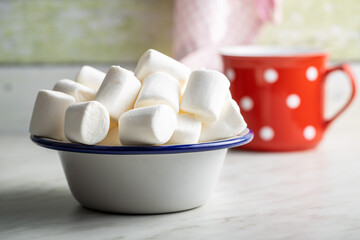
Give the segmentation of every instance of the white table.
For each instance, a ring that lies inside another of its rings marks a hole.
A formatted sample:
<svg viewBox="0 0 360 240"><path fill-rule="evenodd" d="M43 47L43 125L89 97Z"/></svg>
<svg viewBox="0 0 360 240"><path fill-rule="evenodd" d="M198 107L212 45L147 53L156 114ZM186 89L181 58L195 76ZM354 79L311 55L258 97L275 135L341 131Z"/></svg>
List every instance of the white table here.
<svg viewBox="0 0 360 240"><path fill-rule="evenodd" d="M193 210L171 214L138 216L134 215L119 215L102 213L82 208L70 194L56 151L41 148L32 143L27 134L15 134L9 133L0 135L0 239L222 239L360 239L360 102L358 97L356 102L331 126L322 143L315 150L289 153L263 153L236 151L229 151L213 196L209 200L204 206Z"/></svg>
<svg viewBox="0 0 360 240"><path fill-rule="evenodd" d="M229 151L218 183L212 198L203 206L193 210L173 214L140 216L124 215L114 215L83 209L71 196L56 152L35 146L26 135L1 135L0 140L0 234L0 239L187 239L356 239L360 239L360 141L358 101L341 119L332 126L321 145L316 150L290 153L262 153L235 151Z"/></svg>

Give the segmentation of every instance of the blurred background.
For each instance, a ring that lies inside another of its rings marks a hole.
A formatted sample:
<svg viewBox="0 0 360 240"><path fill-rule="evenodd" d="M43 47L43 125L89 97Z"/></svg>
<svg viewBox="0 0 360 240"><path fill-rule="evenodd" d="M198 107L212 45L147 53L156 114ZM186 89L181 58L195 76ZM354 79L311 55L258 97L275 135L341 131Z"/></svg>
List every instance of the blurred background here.
<svg viewBox="0 0 360 240"><path fill-rule="evenodd" d="M179 29L176 16L179 7L175 0L39 0L0 0L0 133L17 133L26 134L36 94L39 89L51 89L55 82L63 78L73 79L82 65L88 64L105 71L111 65L118 64L132 70L141 54L149 48L153 48L171 56L179 55L175 45L179 37ZM242 22L235 23L236 31L252 37L239 43L250 44L297 46L302 45L326 48L331 54L331 62L350 61L357 76L359 71L360 49L360 0L299 0L269 1L277 5L271 7L271 18L254 12L248 16L250 10L240 11L247 6L251 6L255 3L266 5L266 0L242 0L237 17L244 15ZM333 105L341 105L348 91L346 85L329 94ZM258 20L257 30L249 33L249 23L251 18ZM191 19L195 24L197 19Z"/></svg>

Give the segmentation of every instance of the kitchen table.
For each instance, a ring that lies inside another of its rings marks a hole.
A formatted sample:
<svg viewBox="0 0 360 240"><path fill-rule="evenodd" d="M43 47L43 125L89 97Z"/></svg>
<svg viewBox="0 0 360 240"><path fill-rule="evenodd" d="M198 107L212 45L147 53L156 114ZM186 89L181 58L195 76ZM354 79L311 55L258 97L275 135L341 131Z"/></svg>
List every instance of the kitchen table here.
<svg viewBox="0 0 360 240"><path fill-rule="evenodd" d="M192 210L177 213L153 215L130 215L112 214L94 211L81 207L71 195L56 151L42 148L31 142L28 134L16 133L8 133L0 135L0 239L173 239L328 239L360 239L360 101L357 97L354 103L330 128L321 144L315 149L306 151L282 153L256 152L229 150L217 184L212 197L202 206Z"/></svg>

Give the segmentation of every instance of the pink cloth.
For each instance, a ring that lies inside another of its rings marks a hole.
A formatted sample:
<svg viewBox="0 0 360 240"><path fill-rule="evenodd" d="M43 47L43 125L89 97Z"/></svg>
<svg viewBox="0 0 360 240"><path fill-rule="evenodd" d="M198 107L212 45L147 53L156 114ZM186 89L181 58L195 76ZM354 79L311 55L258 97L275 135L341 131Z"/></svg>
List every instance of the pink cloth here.
<svg viewBox="0 0 360 240"><path fill-rule="evenodd" d="M219 51L220 47L235 45L251 44L254 40L262 25L267 21L273 21L278 22L281 18L281 9L280 0L175 0L174 50L175 57L193 69L198 69L203 67L222 71L222 63Z"/></svg>

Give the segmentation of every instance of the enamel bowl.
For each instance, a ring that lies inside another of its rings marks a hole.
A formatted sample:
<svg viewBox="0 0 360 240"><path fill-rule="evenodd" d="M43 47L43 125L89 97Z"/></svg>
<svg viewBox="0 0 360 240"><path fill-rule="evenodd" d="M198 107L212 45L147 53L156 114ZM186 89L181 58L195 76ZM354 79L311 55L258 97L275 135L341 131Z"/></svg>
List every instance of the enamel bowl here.
<svg viewBox="0 0 360 240"><path fill-rule="evenodd" d="M228 149L246 144L253 139L253 132L248 129L236 137L212 142L194 144L153 146L108 146L86 145L67 143L35 136L31 136L32 141L43 147L58 150L62 165L71 191L75 199L84 207L102 211L121 213L140 214L149 214L175 212L191 209L202 205L209 197L217 180Z"/></svg>

